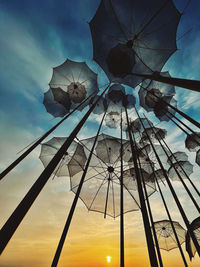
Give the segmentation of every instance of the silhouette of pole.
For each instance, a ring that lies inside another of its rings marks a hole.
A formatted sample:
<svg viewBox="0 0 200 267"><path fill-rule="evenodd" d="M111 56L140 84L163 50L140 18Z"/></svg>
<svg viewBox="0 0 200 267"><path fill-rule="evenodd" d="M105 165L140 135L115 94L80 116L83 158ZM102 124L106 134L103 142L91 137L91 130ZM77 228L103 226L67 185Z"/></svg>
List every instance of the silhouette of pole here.
<svg viewBox="0 0 200 267"><path fill-rule="evenodd" d="M139 158L137 146L136 147L136 154L139 165L140 173L145 195L146 200L147 204L148 211L152 227L152 230L154 238L156 249L160 266L161 267L163 267L163 264L161 255L160 250L156 233L154 223L153 217L151 209L150 202L148 196L148 195L144 178L143 172L141 171L142 169L141 163ZM135 137L133 133L134 143L136 143Z"/></svg>
<svg viewBox="0 0 200 267"><path fill-rule="evenodd" d="M82 102L78 105L68 114L62 119L54 126L42 136L30 147L20 156L4 170L0 175L0 180L2 179L16 166L31 152L49 135L51 133L61 124L69 117L82 105L89 99L93 96L91 95L90 95Z"/></svg>
<svg viewBox="0 0 200 267"><path fill-rule="evenodd" d="M128 116L127 109L125 108L127 124L128 126L128 131L131 148L131 149L136 176L138 191L139 196L140 200L141 210L144 226L147 244L149 254L150 262L152 267L156 267L160 266L158 264L155 250L152 235L150 225L147 211L145 202L144 195L141 182L141 179L138 166L137 164L136 151L135 145L133 141L131 133L129 120Z"/></svg>
<svg viewBox="0 0 200 267"><path fill-rule="evenodd" d="M121 170L120 187L120 267L124 267L124 203L123 186L123 144L122 121L122 109L121 112L121 118L120 129L121 145L120 154L121 166Z"/></svg>
<svg viewBox="0 0 200 267"><path fill-rule="evenodd" d="M23 199L14 211L2 228L0 234L0 241L1 239L0 248L0 255L4 249L14 233L26 214L43 188L59 162L62 158L78 133L94 109L96 105L108 88L107 86L106 88L94 103L81 120L72 132L64 143L60 148L52 159L44 170Z"/></svg>
<svg viewBox="0 0 200 267"><path fill-rule="evenodd" d="M68 232L73 215L76 207L81 190L84 182L85 177L87 173L90 162L93 154L94 150L102 125L106 112L106 110L102 118L99 128L95 137L95 139L89 155L87 162L82 175L78 188L73 201L68 217L63 230L58 246L52 263L51 267L56 267L58 263L63 246Z"/></svg>
<svg viewBox="0 0 200 267"><path fill-rule="evenodd" d="M127 74L130 75L142 77L145 79L148 79L157 81L162 83L169 84L175 86L181 87L187 89L198 92L200 92L200 81L196 80L186 79L170 77L165 77L160 75L159 73L155 72L152 74L147 74L131 73Z"/></svg>
<svg viewBox="0 0 200 267"><path fill-rule="evenodd" d="M176 194L172 185L167 175L166 170L165 170L161 161L156 151L152 142L140 117L136 108L135 109L135 110L141 123L148 138L153 150L157 160L159 164L165 178L172 194L180 212L186 226L190 234L196 248L199 255L200 257L200 247L196 238L190 227L190 225L186 215Z"/></svg>

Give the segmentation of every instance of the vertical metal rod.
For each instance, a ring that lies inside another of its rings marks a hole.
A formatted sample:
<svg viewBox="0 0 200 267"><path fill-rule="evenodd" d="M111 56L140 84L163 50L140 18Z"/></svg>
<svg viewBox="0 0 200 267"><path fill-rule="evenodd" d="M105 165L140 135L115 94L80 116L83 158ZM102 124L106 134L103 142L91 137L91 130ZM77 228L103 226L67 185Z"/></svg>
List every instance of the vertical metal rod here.
<svg viewBox="0 0 200 267"><path fill-rule="evenodd" d="M165 209L171 225L173 232L175 236L180 253L185 266L186 267L188 267L187 262L184 255L183 251L181 247L180 240L179 242L178 236L176 232L175 227L174 227L172 219L170 214L165 200L163 195L159 184L158 181L154 168L148 155L148 152L142 139L141 139L145 150L146 154L151 166L153 174L154 174L155 179L157 186L159 190L160 195L162 199ZM141 137L141 135L139 136ZM155 230L155 227L154 228Z"/></svg>
<svg viewBox="0 0 200 267"><path fill-rule="evenodd" d="M104 217L105 218L106 218L107 206L109 194L109 190L111 178L111 174L109 173L108 183L107 188L106 200L105 204Z"/></svg>
<svg viewBox="0 0 200 267"><path fill-rule="evenodd" d="M120 154L121 164L121 171L120 188L120 267L124 267L124 203L123 180L123 141L122 124L122 109L121 112L121 122L120 126L121 144Z"/></svg>
<svg viewBox="0 0 200 267"><path fill-rule="evenodd" d="M190 227L190 224L185 213L177 196L169 179L160 159L152 143L151 139L150 139L145 127L140 117L136 108L135 109L137 114L144 129L151 145L155 154L157 160L160 166L164 176L166 180L172 194L180 212L182 217L189 232L196 248L199 255L200 257L200 247L196 238Z"/></svg>
<svg viewBox="0 0 200 267"><path fill-rule="evenodd" d="M150 262L152 267L157 267L159 266L157 260L155 249L152 236L149 220L145 202L144 195L142 188L140 175L136 157L135 152L135 148L131 134L130 125L128 115L126 107L125 109L127 122L128 128L129 137L134 166L136 172L136 176L138 191L139 196L140 200L141 210L144 226L147 244L149 255Z"/></svg>
<svg viewBox="0 0 200 267"><path fill-rule="evenodd" d="M152 230L154 238L156 249L160 266L161 267L163 267L163 264L161 255L159 246L158 241L154 224L153 216L152 213L150 203L148 196L148 195L145 182L141 164L140 159L138 152L137 145L136 147L136 154L139 165L141 177L142 178L142 182L145 194L147 205L148 210L151 223L152 227ZM135 136L133 134L134 142L136 144Z"/></svg>
<svg viewBox="0 0 200 267"><path fill-rule="evenodd" d="M73 215L76 207L81 190L84 182L85 177L87 173L90 162L93 154L94 150L102 125L106 112L106 110L103 116L98 130L92 147L86 164L76 193L70 210L67 220L62 233L57 249L53 259L51 267L56 267L58 263L63 246L68 232Z"/></svg>
<svg viewBox="0 0 200 267"><path fill-rule="evenodd" d="M3 171L0 174L0 180L2 179L16 166L32 151L50 134L51 133L61 124L69 117L83 104L90 98L93 96L91 95L88 97L82 102L78 105L68 114L62 119L54 126L42 136L30 147L20 156L12 163Z"/></svg>
<svg viewBox="0 0 200 267"><path fill-rule="evenodd" d="M156 134L156 133L153 128L152 126L152 129L156 139L157 139L160 145L167 157L171 165L174 169L176 173L183 185L186 191L190 197L190 198L198 211L200 214L200 210L199 206L191 193L184 181L182 177L175 167L174 164L170 158L166 150L163 145L160 141ZM149 121L145 115L144 116L146 119L150 127L151 127L151 125ZM171 152L173 157L176 159L172 152Z"/></svg>
<svg viewBox="0 0 200 267"><path fill-rule="evenodd" d="M87 112L82 119L75 128L65 142L58 151L38 178L36 181L22 200L7 221L2 228L0 234L0 241L1 239L0 248L0 252L1 254L14 233L26 214L30 208L48 180L50 176L53 172L57 165L64 155L74 139L83 126L87 119L94 109L96 105L108 88L109 87L107 87L98 98Z"/></svg>

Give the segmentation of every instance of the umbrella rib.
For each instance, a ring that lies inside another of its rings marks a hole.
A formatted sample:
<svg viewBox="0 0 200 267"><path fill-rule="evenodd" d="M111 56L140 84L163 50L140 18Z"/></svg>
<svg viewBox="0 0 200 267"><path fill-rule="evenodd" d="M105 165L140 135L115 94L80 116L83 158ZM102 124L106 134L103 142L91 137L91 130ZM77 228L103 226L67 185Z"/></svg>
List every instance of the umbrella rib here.
<svg viewBox="0 0 200 267"><path fill-rule="evenodd" d="M78 76L77 82L79 82L79 79L81 75L82 69L83 71L83 65L82 68L81 67L80 72Z"/></svg>
<svg viewBox="0 0 200 267"><path fill-rule="evenodd" d="M63 74L61 72L56 69L53 70L57 72L58 72L58 73L71 83L70 79ZM66 84L65 86L67 86Z"/></svg>
<svg viewBox="0 0 200 267"><path fill-rule="evenodd" d="M108 167L107 163L102 160L102 159L97 156L99 155L95 155L97 154L93 152L93 156L95 156L99 159L100 163L102 162ZM88 148L87 147L77 136L76 138L80 143L82 145L90 152L90 149ZM102 168L103 168L103 167L102 166Z"/></svg>
<svg viewBox="0 0 200 267"><path fill-rule="evenodd" d="M128 39L119 21L116 13L112 3L112 0L109 0L111 9L114 16L115 20L117 23L119 27L121 32L126 40L128 41Z"/></svg>
<svg viewBox="0 0 200 267"><path fill-rule="evenodd" d="M84 179L84 183L94 178L97 179L101 180L101 181L103 180L96 177L98 175L96 174L94 175L91 177L90 177L85 180ZM76 185L75 187L74 185L71 189L71 190L75 189L80 185ZM103 182L105 179L104 177L104 179Z"/></svg>
<svg viewBox="0 0 200 267"><path fill-rule="evenodd" d="M111 180L112 182L112 189L113 203L113 212L115 218L115 198L114 189L113 180Z"/></svg>
<svg viewBox="0 0 200 267"><path fill-rule="evenodd" d="M92 205L93 205L94 202L102 186L107 182L106 179L106 177L102 182L95 195L88 209L90 210Z"/></svg>
<svg viewBox="0 0 200 267"><path fill-rule="evenodd" d="M138 53L135 52L135 54L142 63L143 64L147 67L145 68L148 68L152 73L153 71L154 70L150 70L152 69L145 64L147 63L144 63L144 62L138 54Z"/></svg>
<svg viewBox="0 0 200 267"><path fill-rule="evenodd" d="M159 14L162 10L162 9L166 8L165 7L169 2L169 0L166 0L164 3L156 12L151 18L143 27L137 34L138 37L145 29L157 16L158 14L159 16Z"/></svg>

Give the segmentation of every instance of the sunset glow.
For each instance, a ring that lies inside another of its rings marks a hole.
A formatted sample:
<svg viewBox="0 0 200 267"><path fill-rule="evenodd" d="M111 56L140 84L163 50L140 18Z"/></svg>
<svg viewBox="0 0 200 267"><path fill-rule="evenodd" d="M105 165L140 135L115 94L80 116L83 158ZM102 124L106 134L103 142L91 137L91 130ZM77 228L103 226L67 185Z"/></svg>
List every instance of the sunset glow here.
<svg viewBox="0 0 200 267"><path fill-rule="evenodd" d="M107 262L110 263L111 261L111 257L109 256L107 256Z"/></svg>

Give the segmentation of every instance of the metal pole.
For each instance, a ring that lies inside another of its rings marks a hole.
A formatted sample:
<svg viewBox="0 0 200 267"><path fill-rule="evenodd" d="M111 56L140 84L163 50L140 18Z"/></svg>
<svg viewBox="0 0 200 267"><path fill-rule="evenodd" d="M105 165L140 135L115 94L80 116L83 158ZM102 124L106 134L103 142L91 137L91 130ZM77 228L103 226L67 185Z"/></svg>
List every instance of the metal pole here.
<svg viewBox="0 0 200 267"><path fill-rule="evenodd" d="M32 151L50 134L51 133L63 122L69 117L83 104L90 98L93 96L91 95L88 97L82 102L77 106L68 114L62 119L54 126L42 136L30 147L20 156L5 169L0 175L0 180L4 178L4 176L5 176L16 166Z"/></svg>
<svg viewBox="0 0 200 267"><path fill-rule="evenodd" d="M152 227L153 234L156 248L157 253L159 261L160 267L163 267L163 264L161 255L160 250L156 233L154 223L153 217L151 209L150 202L148 196L148 195L144 178L144 176L142 170L141 172L142 168L139 155L138 154L138 150L136 145L136 151L137 149L136 153L139 165L140 171L141 176L144 190L146 199L147 205L148 210L151 223ZM136 142L135 137L133 134L134 142L135 144Z"/></svg>
<svg viewBox="0 0 200 267"><path fill-rule="evenodd" d="M94 109L97 103L106 91L109 88L107 87L98 98L87 112L82 119L75 128L65 142L58 151L52 159L44 170L23 199L14 211L2 228L0 234L0 238L1 242L0 247L0 252L1 254L9 241L19 225L30 208L48 180L50 176L53 172L55 168L64 155L74 139L83 126L87 119Z"/></svg>
<svg viewBox="0 0 200 267"><path fill-rule="evenodd" d="M106 110L103 116L98 130L92 147L86 164L76 193L70 210L67 220L62 233L57 249L53 259L51 267L56 267L58 263L63 246L68 232L73 215L76 207L81 190L84 182L85 177L87 173L90 162L93 154L94 150L98 137L104 118L106 114Z"/></svg>
<svg viewBox="0 0 200 267"><path fill-rule="evenodd" d="M198 92L200 92L200 81L196 80L186 79L179 78L167 77L161 76L159 73L155 72L152 74L147 74L131 73L127 74L130 75L142 77L145 79L148 79L157 81L163 83L169 84L175 86L181 87L187 89Z"/></svg>
<svg viewBox="0 0 200 267"><path fill-rule="evenodd" d="M120 128L121 134L120 132L121 138L121 148L120 152L121 158L120 156L121 162L121 171L120 188L120 267L124 267L124 206L123 183L123 144L122 121L122 109L121 111L121 121Z"/></svg>
<svg viewBox="0 0 200 267"><path fill-rule="evenodd" d="M127 122L128 128L128 132L130 141L131 149L136 176L138 191L139 196L140 200L141 210L144 226L147 244L149 254L150 262L152 267L158 267L158 264L155 250L152 235L149 220L145 202L144 195L142 188L140 175L139 170L137 163L137 159L135 153L137 152L136 151L131 134L130 125L128 117L127 109L125 108Z"/></svg>

